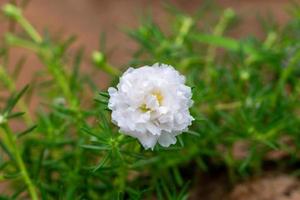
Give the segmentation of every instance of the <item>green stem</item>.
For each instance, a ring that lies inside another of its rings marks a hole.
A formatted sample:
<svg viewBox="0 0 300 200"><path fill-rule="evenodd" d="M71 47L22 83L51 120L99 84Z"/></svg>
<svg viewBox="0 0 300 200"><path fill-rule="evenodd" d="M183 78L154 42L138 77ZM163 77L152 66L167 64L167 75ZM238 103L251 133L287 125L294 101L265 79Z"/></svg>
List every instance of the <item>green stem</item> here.
<svg viewBox="0 0 300 200"><path fill-rule="evenodd" d="M271 49L274 44L278 38L278 34L277 36L276 32L272 31L268 33L266 40L265 40L263 45L265 49Z"/></svg>
<svg viewBox="0 0 300 200"><path fill-rule="evenodd" d="M34 28L24 17L20 17L17 21L23 28L26 32L32 39L34 41L37 43L41 43L42 42L42 38L39 34Z"/></svg>
<svg viewBox="0 0 300 200"><path fill-rule="evenodd" d="M107 64L105 64L102 69L104 69L102 70L109 74L113 76L119 76L121 74L119 70L111 65Z"/></svg>
<svg viewBox="0 0 300 200"><path fill-rule="evenodd" d="M201 112L206 112L223 111L229 111L234 110L239 108L243 105L242 102L238 101L234 102L224 103L218 103L214 105L211 108L210 106L206 104L202 104L200 107Z"/></svg>
<svg viewBox="0 0 300 200"><path fill-rule="evenodd" d="M62 91L63 95L65 96L67 100L70 104L72 108L73 109L77 111L78 109L77 101L74 100L76 99L74 96L68 85L68 78L66 74L62 69L64 69L64 67L59 68L56 64L47 63L47 61L44 61L45 64L48 68L53 77L56 81L59 87Z"/></svg>
<svg viewBox="0 0 300 200"><path fill-rule="evenodd" d="M20 38L10 33L6 33L8 34L5 34L5 39L6 43L10 45L11 46L16 46L29 49L37 54L41 53L39 52L44 52L44 50L37 44L31 41Z"/></svg>
<svg viewBox="0 0 300 200"><path fill-rule="evenodd" d="M183 20L182 24L177 37L176 36L175 43L176 45L180 46L182 45L184 40L189 32L193 24L193 19L189 17L185 17Z"/></svg>
<svg viewBox="0 0 300 200"><path fill-rule="evenodd" d="M47 49L42 49L39 45L32 42L17 37L11 34L6 34L5 38L8 44L28 49L39 55L40 55L41 61L45 64L52 75L58 84L63 93L67 99L72 105L74 107L73 99L73 95L69 88L69 87L66 82L67 78L64 71L61 70L65 67L58 67L58 64L54 63L54 64L50 61L49 62L50 51L47 51Z"/></svg>
<svg viewBox="0 0 300 200"><path fill-rule="evenodd" d="M9 45L17 46L19 47L28 49L32 51L38 55L40 55L41 60L47 67L49 71L52 75L58 84L64 95L67 99L69 101L73 100L73 96L66 82L67 78L64 71L60 70L64 68L65 67L58 67L57 64L54 64L48 61L50 53L45 49L44 49L37 45L31 42L14 36L15 35L7 34L6 36L6 40Z"/></svg>
<svg viewBox="0 0 300 200"><path fill-rule="evenodd" d="M242 103L238 101L237 102L225 103L220 103L215 105L215 109L218 110L233 110L242 106Z"/></svg>
<svg viewBox="0 0 300 200"><path fill-rule="evenodd" d="M272 31L273 32L268 33L267 37L263 44L263 48L266 50L271 49L274 44L278 38L277 34L276 33ZM253 52L255 53L250 53L245 60L245 66L248 67L257 60L257 56L256 54L258 53Z"/></svg>
<svg viewBox="0 0 300 200"><path fill-rule="evenodd" d="M7 4L3 6L2 9L5 15L9 17L19 23L19 24L31 38L34 42L39 43L43 42L42 41L42 37L39 34L34 28L27 20L28 19L24 18L23 14L21 9L12 4Z"/></svg>
<svg viewBox="0 0 300 200"><path fill-rule="evenodd" d="M30 177L20 153L16 143L16 138L7 124L8 123L5 123L1 125L1 126L5 132L4 136L5 138L4 140L15 158L16 163L20 171L20 173L26 185L27 185L28 191L30 195L32 200L38 200L38 195L35 187Z"/></svg>
<svg viewBox="0 0 300 200"><path fill-rule="evenodd" d="M216 26L213 31L213 36L222 36L229 23L234 16L235 14L233 10L231 9L226 9L223 14L219 22ZM210 83L210 79L213 74L214 74L214 69L213 71L212 65L216 55L216 46L210 45L208 48L206 58L206 68L208 72L208 80Z"/></svg>
<svg viewBox="0 0 300 200"><path fill-rule="evenodd" d="M295 66L296 66L300 59L300 52L298 52L290 61L290 63L282 70L281 71L280 77L279 79L273 95L272 102L273 106L275 106L278 99L278 98L283 91L285 91L285 85L289 77L293 72L295 70Z"/></svg>
<svg viewBox="0 0 300 200"><path fill-rule="evenodd" d="M121 74L120 70L119 70L113 66L108 63L104 54L98 51L94 51L92 54L92 60L95 65L96 66L100 69L109 74L113 76L119 76Z"/></svg>

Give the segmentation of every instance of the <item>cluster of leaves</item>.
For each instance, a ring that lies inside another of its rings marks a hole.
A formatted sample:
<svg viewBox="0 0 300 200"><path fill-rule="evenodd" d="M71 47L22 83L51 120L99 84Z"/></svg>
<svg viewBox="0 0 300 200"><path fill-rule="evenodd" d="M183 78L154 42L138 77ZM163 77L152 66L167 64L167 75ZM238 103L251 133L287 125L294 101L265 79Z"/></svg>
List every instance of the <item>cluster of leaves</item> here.
<svg viewBox="0 0 300 200"><path fill-rule="evenodd" d="M167 34L156 24L152 20L147 20L137 30L129 31L130 36L140 44L140 48L135 55L132 63L139 64L147 64L159 61L175 66L187 77L187 84L194 87L193 93L194 105L192 109L193 116L197 119L191 130L200 136L196 143L194 138L184 139L186 152L182 156L187 156L189 161L196 161L200 169L209 170L215 166L225 165L231 179L235 181L238 177L260 172L266 160L277 162L273 155L281 155L278 162L284 162L280 159L288 158L286 165L292 165L299 161L298 153L299 149L299 109L300 65L299 32L300 28L299 13L299 6L293 5L291 11L291 21L282 27L264 20L262 26L264 33L262 39L251 36L238 40L225 35L233 28L236 17L234 11L226 8L220 15L220 19L208 21L204 24L198 24L205 12L201 12L192 17L171 8L175 21L172 30ZM205 7L204 9L211 12L210 7Z"/></svg>
<svg viewBox="0 0 300 200"><path fill-rule="evenodd" d="M74 55L70 52L69 48L74 38L64 40L51 38L48 34L41 36L22 14L22 9L9 4L2 8L4 15L23 29L21 33L7 32L0 46L0 87L1 91L0 114L0 181L9 183L11 190L6 194L0 195L0 199L20 199L28 197L35 199L144 199L155 197L159 199L187 199L190 187L195 181L195 171L207 172L220 167L226 168L232 181L249 174L258 173L269 154L275 151L284 152L289 158L285 166L298 162L300 119L300 64L300 20L300 7L294 6L292 12L292 20L284 28L266 27L264 39L250 37L239 40L224 36L236 17L234 11L227 9L220 14L218 19L207 20L205 24L198 23L210 9L206 6L193 17L171 8L173 22L172 29L162 31L158 25L148 18L138 29L129 31L129 35L138 43L140 48L133 57L131 64L135 66L160 62L173 65L186 76L188 85L192 86L194 105L191 111L196 120L188 132L178 137L178 143L170 148L157 147L152 151L145 151L135 139L119 134L117 128L110 121L107 107L108 93L99 91L91 78L80 70L83 52L80 48ZM18 92L15 82L25 59L18 61L12 73L9 50L16 47L26 49L37 57L44 67L36 73L34 80L26 87ZM119 70L111 66L102 52L96 51L91 58L97 70L102 70L111 76L113 84L118 80ZM31 96L35 96L40 103L33 115L29 108ZM237 143L242 143L246 153L241 157L235 156ZM28 127L21 131L17 130L20 124ZM95 101L90 94L96 94ZM12 95L7 99L7 93Z"/></svg>

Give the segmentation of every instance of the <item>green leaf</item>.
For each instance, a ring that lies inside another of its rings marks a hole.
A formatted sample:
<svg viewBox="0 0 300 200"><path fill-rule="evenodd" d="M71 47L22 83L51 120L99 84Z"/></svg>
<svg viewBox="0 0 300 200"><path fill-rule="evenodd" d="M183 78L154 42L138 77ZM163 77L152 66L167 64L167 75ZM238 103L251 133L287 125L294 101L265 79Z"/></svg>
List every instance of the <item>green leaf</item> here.
<svg viewBox="0 0 300 200"><path fill-rule="evenodd" d="M108 93L109 92L101 92L103 91L99 92L100 96L107 98L109 98L110 97Z"/></svg>
<svg viewBox="0 0 300 200"><path fill-rule="evenodd" d="M34 125L29 128L17 134L17 138L20 138L34 131L37 127L37 125Z"/></svg>
<svg viewBox="0 0 300 200"><path fill-rule="evenodd" d="M104 166L109 159L111 155L110 153L108 154L107 154L103 157L99 163L93 170L93 172L96 172L97 171Z"/></svg>
<svg viewBox="0 0 300 200"><path fill-rule="evenodd" d="M10 119L17 118L24 115L26 113L22 112L17 112L15 113L10 113L7 117L7 119Z"/></svg>
<svg viewBox="0 0 300 200"><path fill-rule="evenodd" d="M102 145L103 146L98 145L100 146L96 145L81 145L81 147L89 150L102 151L106 151L111 150L111 147Z"/></svg>
<svg viewBox="0 0 300 200"><path fill-rule="evenodd" d="M198 34L193 34L189 35L190 39L193 40L203 43L217 46L218 47L224 48L228 50L235 51L235 52L244 51L245 53L252 54L256 53L255 49L251 46L246 43L240 42L234 39L221 36L211 35L207 34L197 33Z"/></svg>
<svg viewBox="0 0 300 200"><path fill-rule="evenodd" d="M4 113L6 113L10 114L12 110L15 106L21 97L22 97L29 87L27 84L21 91L14 95L9 99L5 109L4 108Z"/></svg>

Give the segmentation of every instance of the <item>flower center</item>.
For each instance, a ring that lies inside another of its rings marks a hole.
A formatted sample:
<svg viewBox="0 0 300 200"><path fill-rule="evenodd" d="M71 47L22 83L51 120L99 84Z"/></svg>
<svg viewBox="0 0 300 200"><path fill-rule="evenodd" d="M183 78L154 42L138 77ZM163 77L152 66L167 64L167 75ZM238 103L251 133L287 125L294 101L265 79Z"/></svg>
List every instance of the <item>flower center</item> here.
<svg viewBox="0 0 300 200"><path fill-rule="evenodd" d="M162 105L163 97L160 91L156 91L152 92L152 95L155 96L160 106Z"/></svg>
<svg viewBox="0 0 300 200"><path fill-rule="evenodd" d="M149 107L148 109L146 104L142 104L139 108L141 111L145 113L151 110Z"/></svg>
<svg viewBox="0 0 300 200"><path fill-rule="evenodd" d="M159 107L160 106L161 106L163 101L163 97L160 91L154 91L150 94L152 95L157 99ZM152 109L146 106L148 105L144 103L142 104L141 104L140 108L139 106L140 111L146 113L144 112L152 111Z"/></svg>

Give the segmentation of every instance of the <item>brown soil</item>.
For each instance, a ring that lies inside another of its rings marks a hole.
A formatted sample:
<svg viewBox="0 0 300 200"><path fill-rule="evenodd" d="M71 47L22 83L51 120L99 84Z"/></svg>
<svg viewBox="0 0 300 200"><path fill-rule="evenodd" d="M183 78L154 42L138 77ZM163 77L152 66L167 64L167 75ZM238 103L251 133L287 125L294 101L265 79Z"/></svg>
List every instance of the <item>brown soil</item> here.
<svg viewBox="0 0 300 200"><path fill-rule="evenodd" d="M226 176L224 171L220 171L212 174L204 174L199 177L199 181L194 189L191 193L190 199L193 200L300 200L300 180L292 176L285 173L275 172L267 172L262 176L251 178L245 181L232 185Z"/></svg>
<svg viewBox="0 0 300 200"><path fill-rule="evenodd" d="M250 180L240 184L236 186L230 194L229 197L230 200L300 200L300 184L299 180L294 177L283 174L277 175L271 175Z"/></svg>

